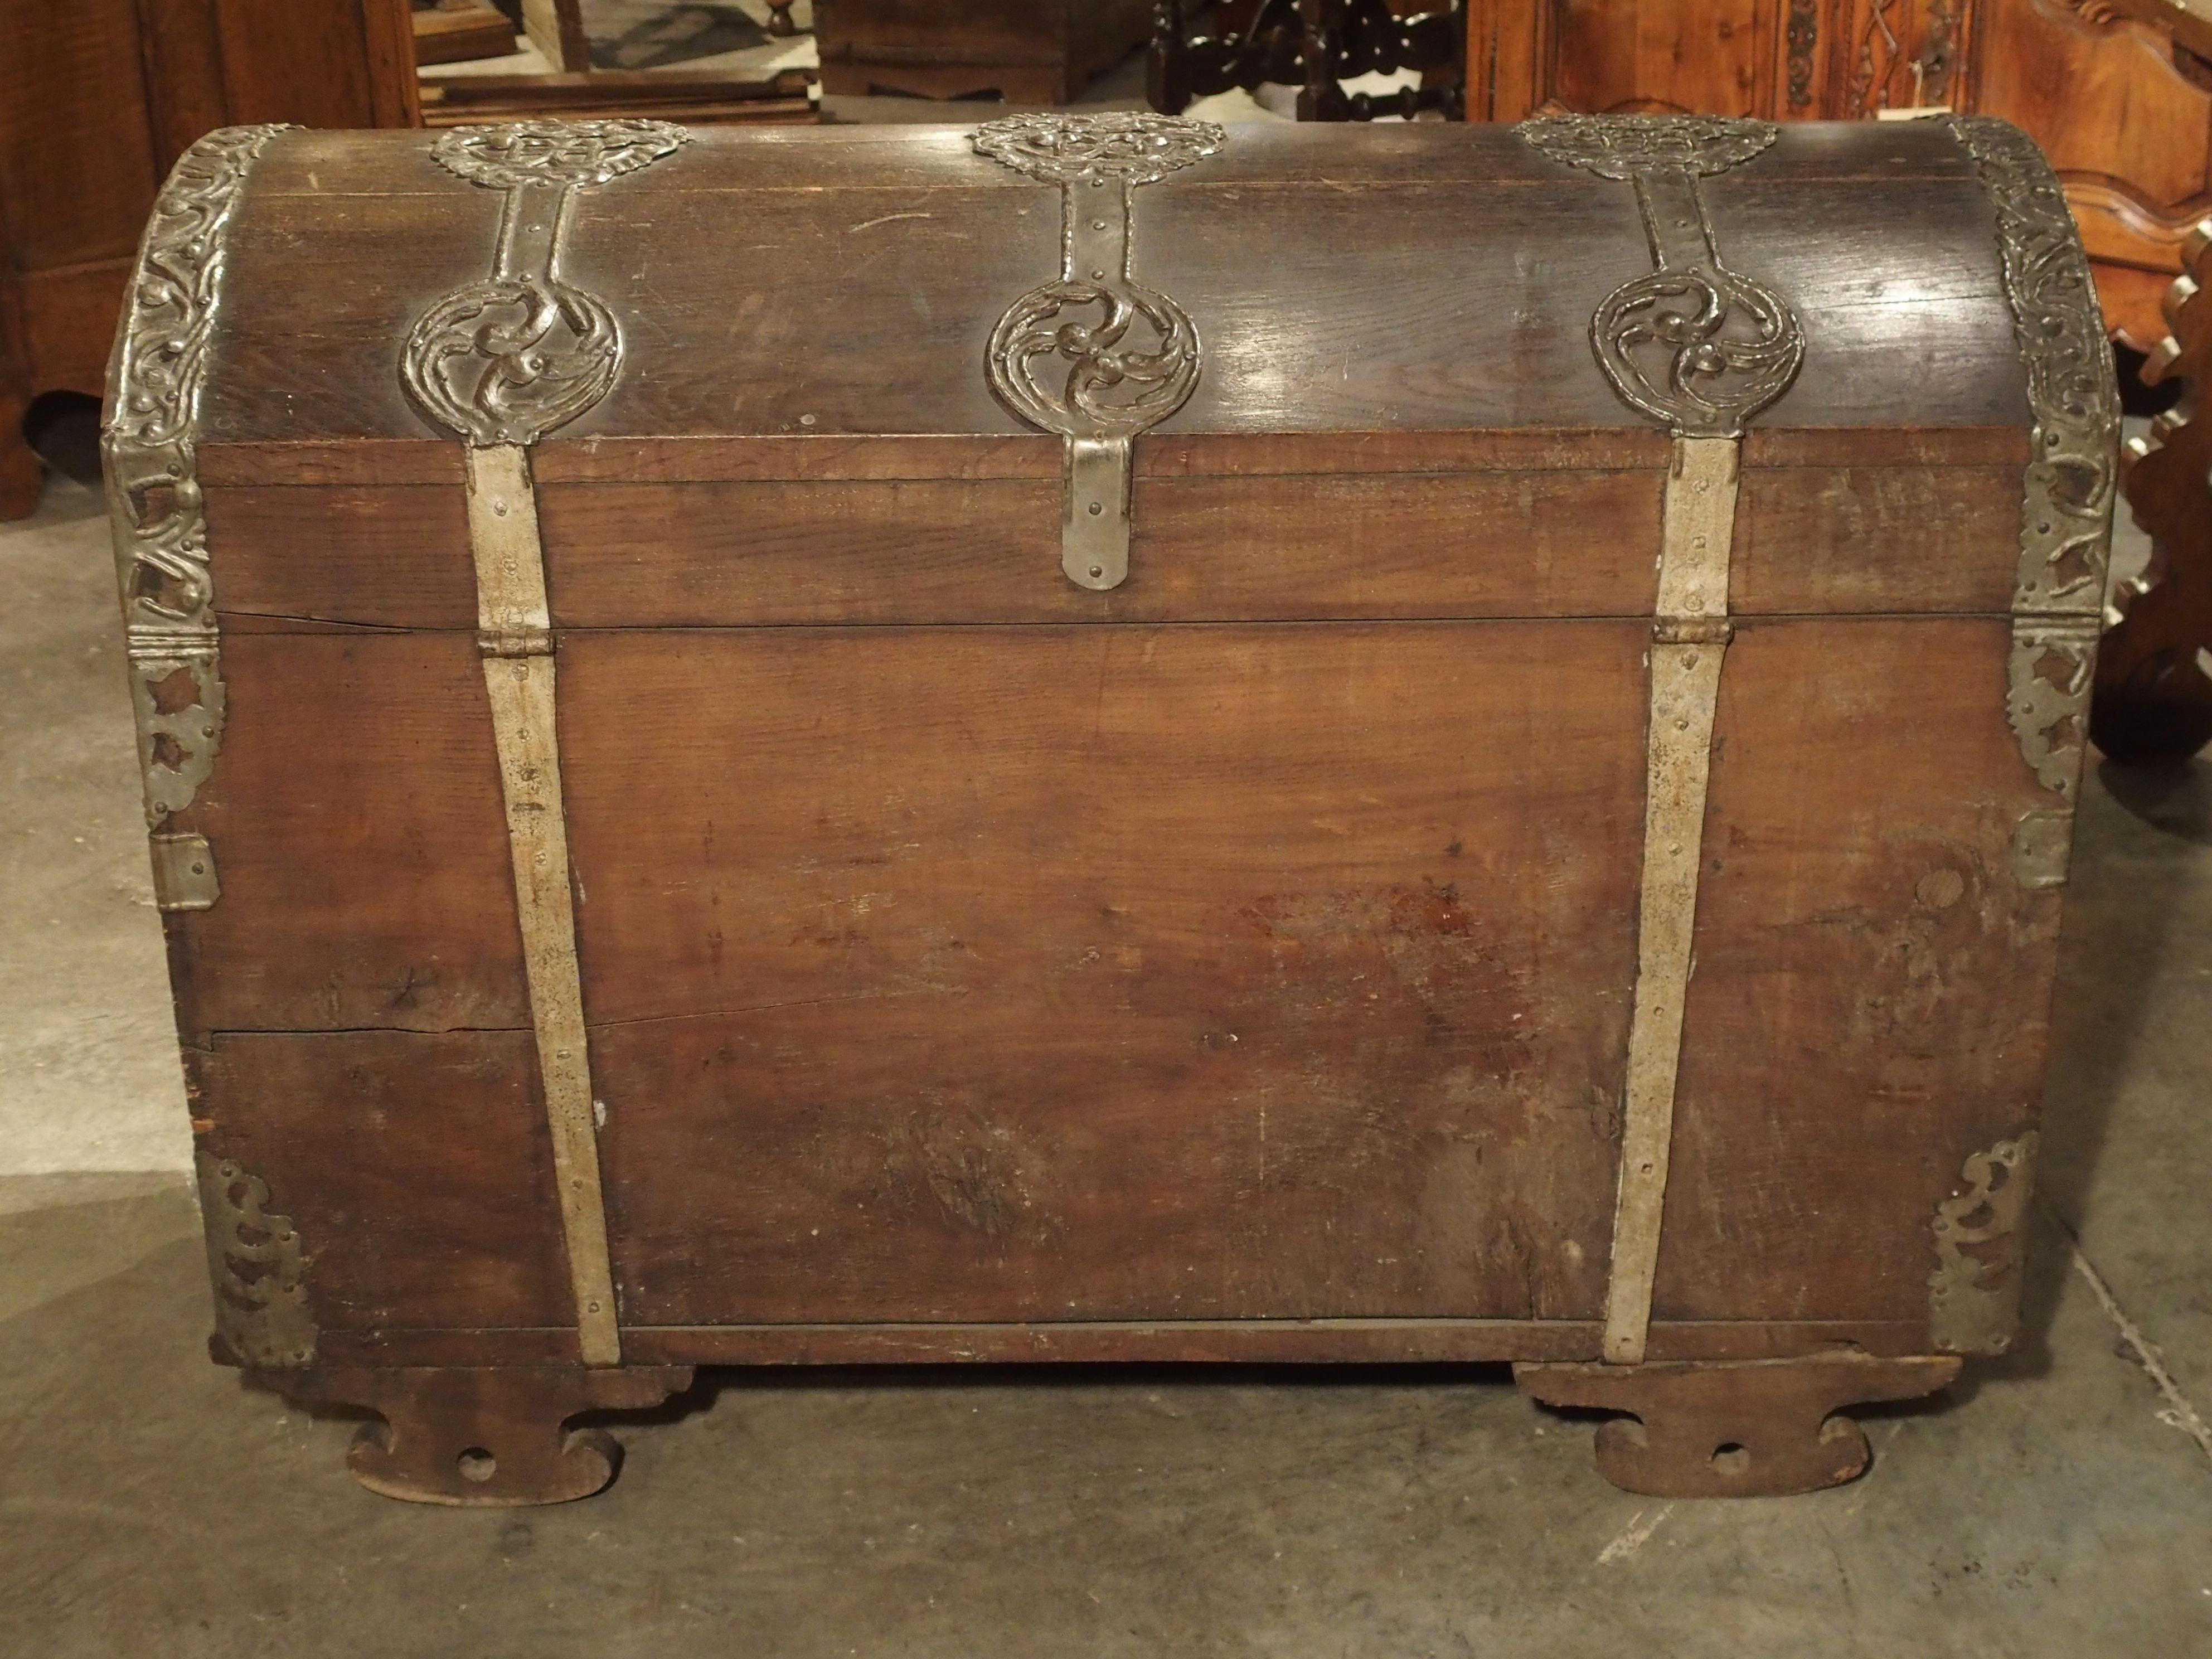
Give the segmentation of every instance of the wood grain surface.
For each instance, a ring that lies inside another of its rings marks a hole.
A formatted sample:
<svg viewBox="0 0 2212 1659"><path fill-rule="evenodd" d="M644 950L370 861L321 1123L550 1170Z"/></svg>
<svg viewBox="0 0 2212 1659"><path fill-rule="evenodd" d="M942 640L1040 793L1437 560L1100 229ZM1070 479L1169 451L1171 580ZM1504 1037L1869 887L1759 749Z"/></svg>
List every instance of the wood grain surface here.
<svg viewBox="0 0 2212 1659"><path fill-rule="evenodd" d="M807 624L1625 617L1650 614L1664 446L1644 465L1140 477L1135 484L1132 578L1106 595L1078 590L1059 574L1060 486L1056 471L1042 477L540 482L540 505L556 623L564 629ZM1747 615L2003 611L2014 581L2021 484L2019 466L1923 465L1878 455L1875 465L1775 465L1744 471L1730 608ZM476 601L459 488L428 484L247 485L209 489L210 534L222 551L217 602L227 627L326 623L377 629L472 629ZM665 459L667 470L712 474L745 471L744 441ZM1454 459L1410 444L1407 461L1435 465ZM1365 460L1377 464L1399 447L1386 438Z"/></svg>
<svg viewBox="0 0 2212 1659"><path fill-rule="evenodd" d="M1240 127L1221 154L1135 194L1135 270L1189 311L1206 344L1200 386L1160 434L1639 426L1590 360L1588 321L1607 292L1650 267L1632 189L1541 158L1508 130L1437 125L1326 132ZM988 336L1004 307L1059 269L1060 193L975 154L965 127L702 133L674 157L579 198L561 260L565 278L607 298L628 337L629 362L611 396L554 439L702 434L1018 434L1025 429L993 398L981 369ZM2024 396L1988 206L1964 154L1945 132L1793 128L1757 160L1705 182L1729 263L1772 284L1798 311L1809 345L1798 386L1759 419L1768 428L2024 424ZM392 363L412 319L436 296L483 273L499 198L442 171L417 137L299 135L271 148L232 232L231 284L204 419L210 441L422 435L429 430L401 396Z"/></svg>
<svg viewBox="0 0 2212 1659"><path fill-rule="evenodd" d="M529 1012L492 728L474 636L463 634L250 634L231 629L222 648L230 706L216 772L176 823L217 845L222 900L210 910L166 916L180 1027L192 1042L210 1032L397 1029L433 1032L466 1028L529 1029Z"/></svg>
<svg viewBox="0 0 2212 1659"><path fill-rule="evenodd" d="M615 306L629 359L606 402L536 451L581 975L626 1356L668 1362L1018 1358L1588 1358L1595 1353L1615 1191L1644 817L1647 670L1666 440L1613 397L1587 344L1597 300L1651 264L1632 195L1484 129L1257 132L1138 197L1137 271L1200 318L1208 366L1191 404L1136 448L1132 580L1094 596L1059 575L1060 450L992 400L982 343L1005 303L1057 270L1058 196L972 154L966 128L718 135L579 200L562 273ZM1811 341L1802 378L1745 441L1704 870L1650 1353L1669 1358L1771 1359L1848 1341L1892 1356L1925 1343L1930 1216L1966 1158L2033 1117L2058 902L2012 882L2007 838L2039 794L2004 721L2008 623L2028 418L1986 204L1958 146L1929 129L1801 127L1706 190L1728 259L1789 297ZM304 135L276 144L241 208L201 449L230 705L216 771L174 828L210 837L222 899L166 920L204 1133L300 1215L331 1364L564 1363L574 1356L454 443L437 440L398 392L397 343L433 297L486 270L499 199L442 173L417 139Z"/></svg>
<svg viewBox="0 0 2212 1659"><path fill-rule="evenodd" d="M1932 1207L1956 1188L1963 1160L2033 1124L2039 1111L2061 895L2021 889L2012 875L2008 840L2021 813L2047 805L2005 723L2001 696L2010 635L2001 619L1746 623L1729 651L1718 712L1694 974L1691 987L1655 1310L1660 1317L1889 1318L1926 1314Z"/></svg>
<svg viewBox="0 0 2212 1659"><path fill-rule="evenodd" d="M574 1323L547 1129L528 1030L426 1033L395 1030L222 1036L185 1054L197 1126L206 1144L269 1184L271 1206L295 1218L307 1256L310 1313L321 1329L379 1332L568 1326Z"/></svg>
<svg viewBox="0 0 2212 1659"><path fill-rule="evenodd" d="M1644 629L1629 623L1373 628L772 630L574 637L564 650L564 753L617 1263L630 1321L1431 1314L1588 1316L1601 1288L1632 928Z"/></svg>

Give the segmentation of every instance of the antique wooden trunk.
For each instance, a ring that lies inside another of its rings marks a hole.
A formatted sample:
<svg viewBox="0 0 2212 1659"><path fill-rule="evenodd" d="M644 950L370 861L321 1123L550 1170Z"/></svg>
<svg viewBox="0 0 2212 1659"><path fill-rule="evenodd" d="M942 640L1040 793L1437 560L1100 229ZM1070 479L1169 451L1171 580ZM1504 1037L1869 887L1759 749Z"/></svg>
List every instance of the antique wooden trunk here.
<svg viewBox="0 0 2212 1659"><path fill-rule="evenodd" d="M232 129L186 155L155 216L112 372L108 459L152 844L195 1117L221 1359L384 1414L352 1464L379 1491L456 1503L578 1497L609 1478L612 1442L561 1431L582 1410L657 1401L700 1364L1024 1359L1510 1360L1531 1395L1633 1414L1598 1436L1606 1474L1658 1493L1783 1492L1849 1479L1868 1454L1838 1407L1929 1392L2009 1339L2110 510L2117 408L2093 291L2060 195L2032 144L1987 120L1802 127L1686 118L1557 118L1512 127L1254 128L1113 114L928 129L697 133L645 121L374 135Z"/></svg>

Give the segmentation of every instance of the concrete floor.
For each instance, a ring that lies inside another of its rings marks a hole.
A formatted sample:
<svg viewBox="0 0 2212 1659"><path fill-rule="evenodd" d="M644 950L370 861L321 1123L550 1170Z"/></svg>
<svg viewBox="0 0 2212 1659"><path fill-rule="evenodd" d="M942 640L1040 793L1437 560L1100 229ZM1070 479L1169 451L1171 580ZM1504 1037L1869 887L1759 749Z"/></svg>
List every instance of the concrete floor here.
<svg viewBox="0 0 2212 1659"><path fill-rule="evenodd" d="M112 563L102 500L94 490L56 477L33 520L0 525L0 691L9 712L9 732L0 739L0 1174L190 1168L190 1139L148 859ZM77 430L74 463L93 465Z"/></svg>
<svg viewBox="0 0 2212 1659"><path fill-rule="evenodd" d="M1933 1406L1869 1414L1877 1467L1852 1488L1781 1502L1659 1504L1613 1492L1590 1468L1590 1425L1530 1407L1494 1369L1336 1375L1164 1371L710 1376L689 1399L629 1430L624 1477L603 1498L554 1510L454 1511L400 1506L360 1491L341 1468L351 1422L311 1418L205 1363L205 1274L183 1161L183 1118L139 824L108 565L94 496L59 482L32 525L0 529L0 664L21 738L0 753L0 1648L49 1658L289 1656L946 1655L1634 1656L2212 1656L2212 1438L2189 1401L2212 1401L2207 1055L2212 1053L2212 761L2155 775L2106 773L2086 788L2024 1347Z"/></svg>

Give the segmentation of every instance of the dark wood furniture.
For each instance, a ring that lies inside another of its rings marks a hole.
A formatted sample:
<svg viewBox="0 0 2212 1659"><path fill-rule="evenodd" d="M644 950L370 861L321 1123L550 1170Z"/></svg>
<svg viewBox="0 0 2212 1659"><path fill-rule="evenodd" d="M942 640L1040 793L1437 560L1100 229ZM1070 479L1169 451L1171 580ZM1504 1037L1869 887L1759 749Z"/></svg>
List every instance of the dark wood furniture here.
<svg viewBox="0 0 2212 1659"><path fill-rule="evenodd" d="M21 421L30 399L49 391L100 392L129 270L158 185L185 147L211 129L235 122L289 121L321 127L406 126L416 119L409 0L333 0L315 6L243 0L0 0L0 518L30 513L41 489L41 465L22 441Z"/></svg>
<svg viewBox="0 0 2212 1659"><path fill-rule="evenodd" d="M885 92L939 99L994 95L1015 104L1048 105L1068 102L1097 74L1116 64L1150 37L1153 0L816 0L813 15L823 89L827 94L860 95Z"/></svg>
<svg viewBox="0 0 2212 1659"><path fill-rule="evenodd" d="M607 1442L560 1434L573 1413L659 1399L700 1364L1000 1360L1510 1360L1537 1397L1635 1414L1599 1440L1607 1474L1652 1492L1775 1493L1849 1479L1869 1453L1840 1408L1926 1393L2010 1339L2108 524L2118 405L2087 264L2039 155L2002 123L1606 122L1239 128L1124 115L750 134L631 122L425 135L232 132L189 155L159 210L112 398L109 463L155 866L193 1106L220 1354L286 1390L377 1410L354 1467L377 1490L448 1503L571 1498L607 1478Z"/></svg>
<svg viewBox="0 0 2212 1659"><path fill-rule="evenodd" d="M2122 763L2185 760L2212 741L2212 424L2205 402L2212 378L2212 218L2197 226L2185 248L2185 271L2170 289L2167 310L2171 332L2153 351L2143 377L2152 384L2178 384L2181 398L2171 410L2154 418L2148 439L2130 440L2121 463L2124 500L2154 545L2151 568L2114 595L2121 617L2100 650L2091 732L2099 748Z"/></svg>
<svg viewBox="0 0 2212 1659"><path fill-rule="evenodd" d="M1453 118L1464 117L1463 20L1456 7L1413 13L1381 0L1273 0L1214 9L1210 33L1193 34L1182 0L1161 0L1148 61L1148 100L1156 110L1179 114L1195 99L1238 88L1251 92L1265 82L1297 87L1297 117L1302 120L1364 120L1389 115L1409 119L1429 111ZM1347 92L1342 83L1372 72L1419 71L1419 82L1393 93Z"/></svg>
<svg viewBox="0 0 2212 1659"><path fill-rule="evenodd" d="M556 73L580 74L590 70L589 44L582 15L581 0L521 0L520 7L524 34Z"/></svg>
<svg viewBox="0 0 2212 1659"><path fill-rule="evenodd" d="M414 60L418 66L475 60L511 55L517 51L517 31L513 20L487 0L411 0Z"/></svg>
<svg viewBox="0 0 2212 1659"><path fill-rule="evenodd" d="M763 81L737 80L714 71L593 70L579 73L477 74L425 81L422 89L422 125L434 128L532 118L677 118L691 124L810 124L820 118L806 70L783 70Z"/></svg>
<svg viewBox="0 0 2212 1659"><path fill-rule="evenodd" d="M693 124L778 125L812 123L821 115L808 73L800 70L784 70L764 80L739 80L725 72L676 69L624 70L592 68L580 0L520 0L520 9L527 39L554 68L547 72L435 77L422 89L423 125L440 127L532 118L650 118L664 115ZM788 22L787 8L771 15L769 33L789 33L775 25Z"/></svg>
<svg viewBox="0 0 2212 1659"><path fill-rule="evenodd" d="M2089 247L2111 331L2137 350L2148 351L2165 333L2158 309L2191 226L2212 206L2212 17L2176 0L1468 0L1470 119L1513 120L1539 110L1680 110L1777 118L1854 118L1928 105L2000 116L2027 128L2053 160Z"/></svg>

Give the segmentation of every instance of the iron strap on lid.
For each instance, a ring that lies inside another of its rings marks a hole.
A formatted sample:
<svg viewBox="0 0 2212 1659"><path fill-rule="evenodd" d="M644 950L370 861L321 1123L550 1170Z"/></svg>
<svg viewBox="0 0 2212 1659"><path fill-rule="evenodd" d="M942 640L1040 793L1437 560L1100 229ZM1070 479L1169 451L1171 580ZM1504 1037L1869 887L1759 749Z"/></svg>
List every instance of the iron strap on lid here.
<svg viewBox="0 0 2212 1659"><path fill-rule="evenodd" d="M1573 117L1527 121L1517 129L1526 143L1552 160L1633 186L1654 268L1619 285L1596 307L1589 333L1596 364L1621 399L1674 435L1665 491L1650 674L1645 833L1638 933L1638 960L1625 1079L1622 1139L1602 1352L1606 1361L1631 1365L1644 1359L1662 1221L1683 1026L1691 973L1713 733L1724 655L1733 630L1727 617L1741 438L1747 421L1788 392L1804 359L1804 337L1793 309L1771 288L1724 264L1698 180L1754 159L1778 139L1772 123L1713 117Z"/></svg>
<svg viewBox="0 0 2212 1659"><path fill-rule="evenodd" d="M1077 585L1101 592L1120 586L1128 573L1131 441L1179 409L1195 388L1201 368L1197 325L1176 301L1132 278L1132 191L1219 151L1225 134L1218 125L1146 113L1114 112L1097 115L1024 115L989 123L972 135L975 149L1018 171L1062 187L1062 274L1015 299L992 333L985 366L993 391L1021 419L1064 437L1067 460L1061 567ZM1094 306L1103 313L1096 323L1057 319ZM1132 328L1150 331L1157 343L1130 338Z"/></svg>
<svg viewBox="0 0 2212 1659"><path fill-rule="evenodd" d="M116 556L157 907L165 911L210 909L221 896L212 848L201 833L169 829L169 819L190 806L220 751L227 705L198 453L200 404L223 287L228 233L252 167L287 125L223 128L202 138L183 155L155 200L117 334L103 434L103 466Z"/></svg>
<svg viewBox="0 0 2212 1659"><path fill-rule="evenodd" d="M434 159L458 178L504 194L489 276L454 288L417 318L401 352L400 380L418 409L465 441L467 518L477 594L478 640L499 760L526 973L582 1358L586 1365L616 1365L621 1355L578 954L556 720L555 649L529 446L598 404L617 381L623 366L623 337L613 311L600 297L562 279L558 265L578 193L652 166L690 141L684 128L658 120L629 118L453 128L432 147Z"/></svg>

